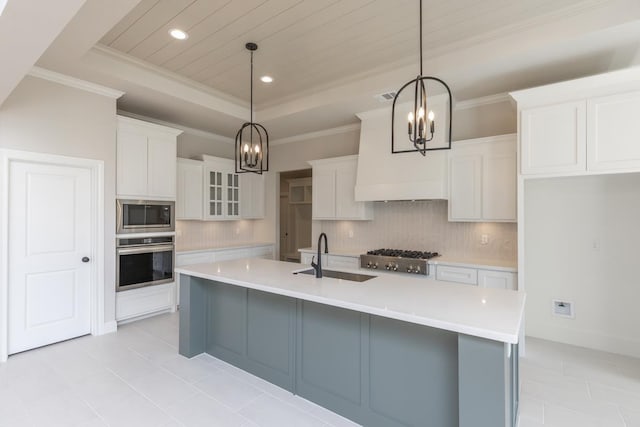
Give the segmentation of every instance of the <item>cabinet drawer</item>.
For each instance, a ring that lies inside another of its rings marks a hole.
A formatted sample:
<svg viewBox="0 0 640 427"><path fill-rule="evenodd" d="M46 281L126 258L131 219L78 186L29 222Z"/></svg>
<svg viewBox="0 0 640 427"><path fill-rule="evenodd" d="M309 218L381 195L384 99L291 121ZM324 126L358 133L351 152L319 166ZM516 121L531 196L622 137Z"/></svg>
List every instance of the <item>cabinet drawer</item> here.
<svg viewBox="0 0 640 427"><path fill-rule="evenodd" d="M346 256L330 255L328 261L328 266L332 268L344 268L355 269L359 268L359 258L357 257Z"/></svg>
<svg viewBox="0 0 640 427"><path fill-rule="evenodd" d="M477 285L478 273L476 269L470 268L447 266L442 266L438 265L436 271L436 279L438 280L462 283L466 284Z"/></svg>

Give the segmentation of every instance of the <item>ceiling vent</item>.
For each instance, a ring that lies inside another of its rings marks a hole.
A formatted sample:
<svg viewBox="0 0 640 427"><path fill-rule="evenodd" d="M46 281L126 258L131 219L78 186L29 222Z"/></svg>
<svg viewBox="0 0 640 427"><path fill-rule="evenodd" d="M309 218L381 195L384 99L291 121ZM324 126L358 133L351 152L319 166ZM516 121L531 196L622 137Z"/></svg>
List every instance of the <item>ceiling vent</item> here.
<svg viewBox="0 0 640 427"><path fill-rule="evenodd" d="M387 92L373 96L380 102L385 102L392 101L395 97L397 92L393 91L389 92Z"/></svg>

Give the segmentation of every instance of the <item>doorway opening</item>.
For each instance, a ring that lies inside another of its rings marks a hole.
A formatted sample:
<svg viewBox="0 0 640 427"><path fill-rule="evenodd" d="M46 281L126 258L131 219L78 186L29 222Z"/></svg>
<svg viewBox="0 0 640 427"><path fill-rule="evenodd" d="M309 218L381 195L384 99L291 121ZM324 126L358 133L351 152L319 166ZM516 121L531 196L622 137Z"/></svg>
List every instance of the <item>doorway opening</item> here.
<svg viewBox="0 0 640 427"><path fill-rule="evenodd" d="M300 262L300 254L298 250L302 248L307 248L311 246L312 221L312 169L305 169L280 173L280 245L280 253L279 257L280 261Z"/></svg>

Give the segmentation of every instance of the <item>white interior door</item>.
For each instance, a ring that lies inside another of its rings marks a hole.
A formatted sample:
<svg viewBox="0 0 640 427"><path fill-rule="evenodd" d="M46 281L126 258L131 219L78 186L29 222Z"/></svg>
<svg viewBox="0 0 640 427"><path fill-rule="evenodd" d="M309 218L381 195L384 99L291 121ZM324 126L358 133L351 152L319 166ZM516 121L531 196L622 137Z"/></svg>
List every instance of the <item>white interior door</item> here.
<svg viewBox="0 0 640 427"><path fill-rule="evenodd" d="M91 333L91 251L92 247L91 226L91 170L81 167L23 162L11 162L9 174L9 252L8 256L9 278L9 318L8 349L10 354Z"/></svg>

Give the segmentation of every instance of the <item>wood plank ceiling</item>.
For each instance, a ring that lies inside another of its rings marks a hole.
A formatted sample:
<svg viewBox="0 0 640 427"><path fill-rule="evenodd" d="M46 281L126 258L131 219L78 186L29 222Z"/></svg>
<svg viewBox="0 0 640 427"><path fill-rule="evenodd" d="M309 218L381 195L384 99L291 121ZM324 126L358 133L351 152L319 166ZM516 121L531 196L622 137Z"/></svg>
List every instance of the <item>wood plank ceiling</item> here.
<svg viewBox="0 0 640 427"><path fill-rule="evenodd" d="M249 54L244 48L245 42L254 41L260 45L255 57L256 78L267 73L276 79L270 86L257 86L254 96L256 104L269 104L303 91L330 86L338 81L349 79L394 65L416 63L417 74L418 0L142 0L135 9L111 30L100 42L106 46L184 77L245 100L249 98ZM424 55L436 55L463 43L515 31L523 25L535 25L536 21L595 0L424 0ZM186 41L173 40L168 33L173 27L188 31L189 37Z"/></svg>

